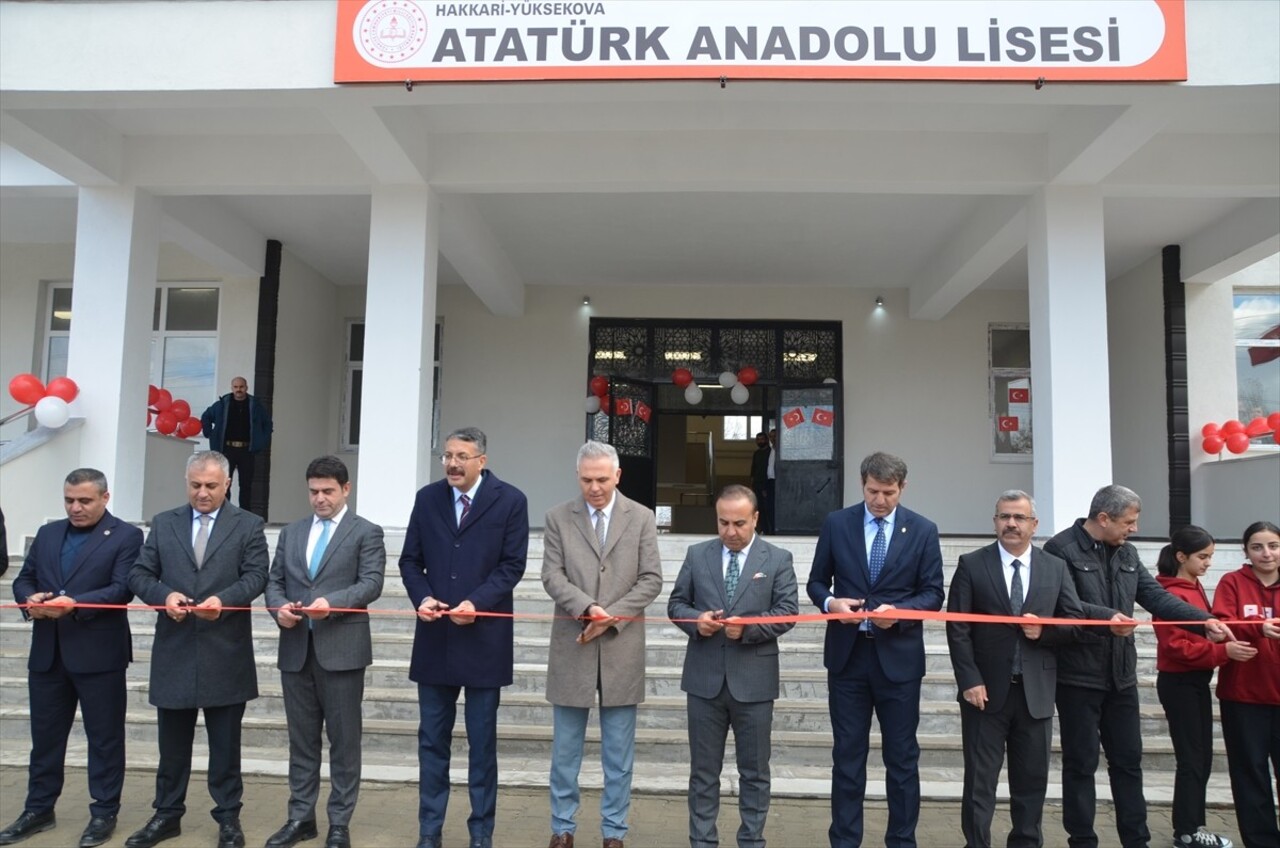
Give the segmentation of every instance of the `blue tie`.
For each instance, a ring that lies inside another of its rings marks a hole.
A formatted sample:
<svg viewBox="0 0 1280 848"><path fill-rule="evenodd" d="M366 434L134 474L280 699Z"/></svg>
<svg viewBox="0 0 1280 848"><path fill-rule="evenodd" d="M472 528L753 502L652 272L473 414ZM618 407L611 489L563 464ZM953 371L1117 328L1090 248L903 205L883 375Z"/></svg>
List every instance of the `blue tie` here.
<svg viewBox="0 0 1280 848"><path fill-rule="evenodd" d="M313 580L317 574L325 552L330 536L332 521L325 518L322 522L322 530L311 556L309 566L309 575Z"/></svg>
<svg viewBox="0 0 1280 848"><path fill-rule="evenodd" d="M881 518L873 519L877 525L877 530L869 556L869 565L871 584L877 582L886 560L887 548L887 542L884 529L885 519Z"/></svg>

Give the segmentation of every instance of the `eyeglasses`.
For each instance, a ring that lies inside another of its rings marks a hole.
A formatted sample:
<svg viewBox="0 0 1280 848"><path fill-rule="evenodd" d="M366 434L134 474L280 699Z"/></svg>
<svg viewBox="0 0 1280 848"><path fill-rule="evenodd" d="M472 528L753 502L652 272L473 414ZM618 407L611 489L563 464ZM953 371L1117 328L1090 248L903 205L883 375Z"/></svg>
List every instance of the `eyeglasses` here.
<svg viewBox="0 0 1280 848"><path fill-rule="evenodd" d="M1019 524L1024 524L1036 520L1036 516L1030 516L1022 514L1000 513L993 516L1000 522L1007 522L1011 520Z"/></svg>
<svg viewBox="0 0 1280 848"><path fill-rule="evenodd" d="M474 456L466 454L460 454L444 453L439 457L442 464L448 464L455 461L464 464L472 460L485 456L485 454L479 454Z"/></svg>

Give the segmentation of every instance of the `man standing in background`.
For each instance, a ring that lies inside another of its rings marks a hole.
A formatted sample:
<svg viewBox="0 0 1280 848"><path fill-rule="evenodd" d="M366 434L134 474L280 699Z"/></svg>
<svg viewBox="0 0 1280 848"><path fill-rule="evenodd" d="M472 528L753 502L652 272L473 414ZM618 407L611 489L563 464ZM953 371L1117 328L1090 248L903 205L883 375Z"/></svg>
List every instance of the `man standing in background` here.
<svg viewBox="0 0 1280 848"><path fill-rule="evenodd" d="M231 381L231 391L205 410L201 417L203 433L209 440L210 450L222 453L229 463L229 479L239 473L239 505L241 509L252 510L252 491L255 475L255 456L270 446L273 424L270 415L258 399L249 394L246 379L238 376Z"/></svg>

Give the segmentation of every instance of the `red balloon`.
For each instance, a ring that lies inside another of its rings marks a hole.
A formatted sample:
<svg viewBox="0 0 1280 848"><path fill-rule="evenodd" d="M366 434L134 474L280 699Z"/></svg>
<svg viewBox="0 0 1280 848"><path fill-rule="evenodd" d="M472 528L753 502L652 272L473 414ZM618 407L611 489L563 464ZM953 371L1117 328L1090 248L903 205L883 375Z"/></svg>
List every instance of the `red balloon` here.
<svg viewBox="0 0 1280 848"><path fill-rule="evenodd" d="M1223 450L1225 443L1222 437L1218 435L1214 435L1205 437L1202 442L1202 449L1208 454L1219 454Z"/></svg>
<svg viewBox="0 0 1280 848"><path fill-rule="evenodd" d="M185 400L180 399L173 401L168 410L180 421L184 421L191 417L191 409L189 403Z"/></svg>
<svg viewBox="0 0 1280 848"><path fill-rule="evenodd" d="M59 377L50 381L46 388L46 395L60 398L69 403L75 399L79 391L78 385L72 379L65 377Z"/></svg>
<svg viewBox="0 0 1280 848"><path fill-rule="evenodd" d="M1267 422L1271 429L1275 431L1280 431L1280 412L1273 412L1267 417Z"/></svg>
<svg viewBox="0 0 1280 848"><path fill-rule="evenodd" d="M603 397L608 394L609 388L609 379L604 376L594 376L589 383L591 393L599 397Z"/></svg>
<svg viewBox="0 0 1280 848"><path fill-rule="evenodd" d="M1227 450L1234 454L1242 454L1248 449L1249 441L1249 435L1237 432L1227 436L1226 443Z"/></svg>
<svg viewBox="0 0 1280 848"><path fill-rule="evenodd" d="M1201 430L1202 436L1207 438L1220 435L1219 426L1215 423L1211 422L1204 425Z"/></svg>
<svg viewBox="0 0 1280 848"><path fill-rule="evenodd" d="M1258 436L1271 432L1272 429L1266 419L1261 417L1256 417L1249 422L1245 429L1246 435L1252 438Z"/></svg>
<svg viewBox="0 0 1280 848"><path fill-rule="evenodd" d="M179 432L183 438L189 438L194 437L200 434L202 430L202 425L200 419L192 417L187 417L179 426Z"/></svg>
<svg viewBox="0 0 1280 848"><path fill-rule="evenodd" d="M162 434L169 435L174 432L178 424L176 417L169 412L165 411L156 416L155 425L157 431Z"/></svg>
<svg viewBox="0 0 1280 848"><path fill-rule="evenodd" d="M152 408L157 402L159 395L159 388L154 385L149 385L148 390L148 396L147 405Z"/></svg>
<svg viewBox="0 0 1280 848"><path fill-rule="evenodd" d="M600 412L607 415L611 413L612 409L612 397L606 394L607 395L600 396Z"/></svg>
<svg viewBox="0 0 1280 848"><path fill-rule="evenodd" d="M673 371L672 380L675 385L682 388L686 387L692 383L694 378L692 373L689 369L683 368L678 368Z"/></svg>
<svg viewBox="0 0 1280 848"><path fill-rule="evenodd" d="M1220 429L1220 434L1224 436L1229 436L1236 433L1243 433L1245 429L1244 425L1240 421L1235 419L1231 419L1224 423Z"/></svg>
<svg viewBox="0 0 1280 848"><path fill-rule="evenodd" d="M153 405L157 412L164 412L169 409L173 402L171 393L166 389L159 389L157 395L156 399ZM175 415L175 422L177 420Z"/></svg>
<svg viewBox="0 0 1280 848"><path fill-rule="evenodd" d="M746 366L737 372L738 381L745 386L750 386L755 384L759 378L759 372L754 366Z"/></svg>
<svg viewBox="0 0 1280 848"><path fill-rule="evenodd" d="M9 384L9 392L12 398L19 403L26 405L33 405L43 398L47 392L43 384L34 374L24 373L13 377Z"/></svg>

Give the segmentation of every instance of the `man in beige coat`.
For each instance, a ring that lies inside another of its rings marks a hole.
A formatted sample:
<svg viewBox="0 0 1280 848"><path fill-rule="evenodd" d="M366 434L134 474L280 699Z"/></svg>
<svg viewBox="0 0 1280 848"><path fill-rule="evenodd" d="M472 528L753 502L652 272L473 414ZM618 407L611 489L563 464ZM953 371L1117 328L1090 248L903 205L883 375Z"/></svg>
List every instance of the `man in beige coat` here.
<svg viewBox="0 0 1280 848"><path fill-rule="evenodd" d="M615 491L621 476L617 452L611 445L588 441L577 453L577 474L582 495L554 508L546 515L542 582L556 605L549 650L547 698L554 706L554 731L550 785L552 837L549 848L573 848L580 794L578 780L589 712L599 694L602 764L604 780L601 808L603 848L623 848L630 802L637 707L645 698L645 624L628 620L642 615L661 590L662 578L654 512Z"/></svg>

